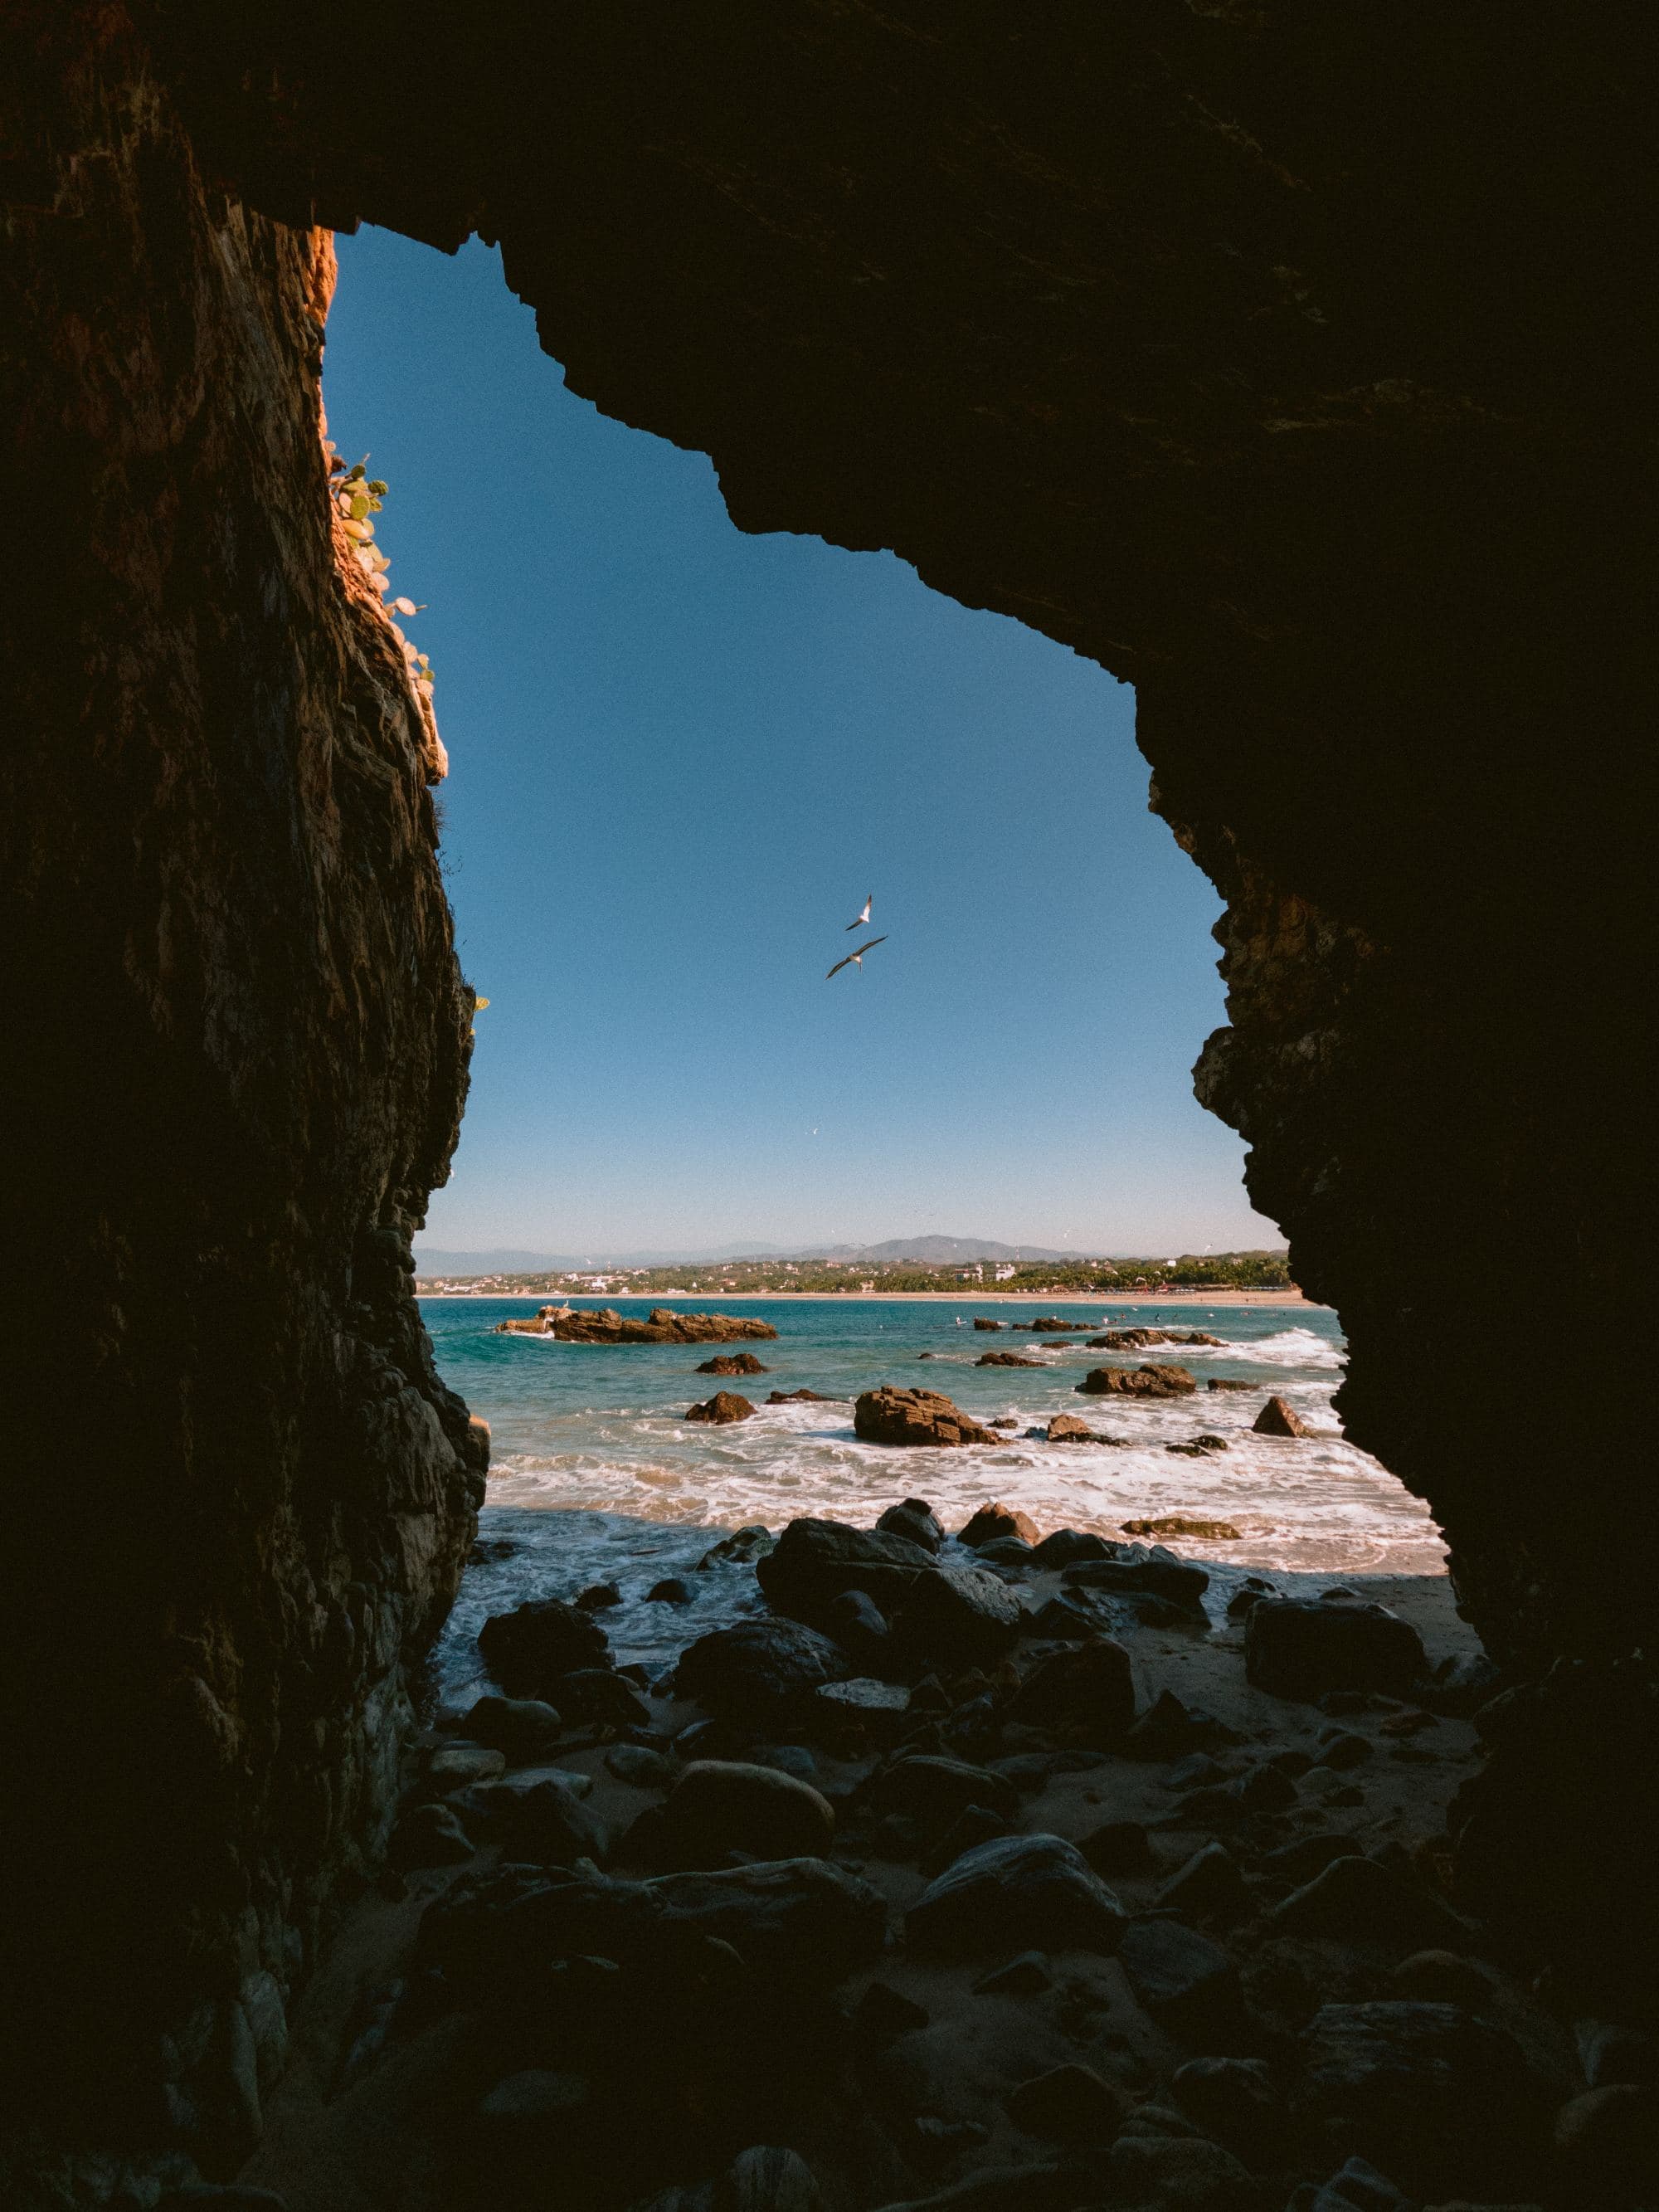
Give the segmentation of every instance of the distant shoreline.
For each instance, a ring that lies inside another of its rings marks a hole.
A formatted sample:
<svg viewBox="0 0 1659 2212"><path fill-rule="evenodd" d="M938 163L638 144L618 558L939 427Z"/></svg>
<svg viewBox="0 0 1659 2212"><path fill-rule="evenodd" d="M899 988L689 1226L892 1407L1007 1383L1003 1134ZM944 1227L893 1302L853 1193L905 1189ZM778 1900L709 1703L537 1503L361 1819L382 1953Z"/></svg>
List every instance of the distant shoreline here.
<svg viewBox="0 0 1659 2212"><path fill-rule="evenodd" d="M576 1303L732 1304L790 1299L826 1303L943 1303L982 1308L1001 1305L1062 1307L1071 1305L1137 1308L1176 1305L1326 1310L1297 1291L1223 1289L1210 1291L1185 1290L1129 1296L1109 1293L1016 1292L971 1290L958 1293L939 1291L801 1291L590 1293L491 1290L483 1291L416 1291L420 1299L517 1298L549 1304L562 1297Z"/></svg>

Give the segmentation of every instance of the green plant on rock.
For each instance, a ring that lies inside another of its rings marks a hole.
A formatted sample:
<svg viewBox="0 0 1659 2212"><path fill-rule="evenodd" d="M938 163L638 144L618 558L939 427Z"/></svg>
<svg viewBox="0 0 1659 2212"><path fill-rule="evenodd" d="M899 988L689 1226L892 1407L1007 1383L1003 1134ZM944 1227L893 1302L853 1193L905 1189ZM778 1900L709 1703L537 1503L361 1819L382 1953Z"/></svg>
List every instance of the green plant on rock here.
<svg viewBox="0 0 1659 2212"><path fill-rule="evenodd" d="M369 583L385 602L388 611L410 618L424 610L405 596L390 597L389 558L376 543L373 516L380 511L389 488L384 480L368 478L367 457L348 466L331 441L325 440L331 500L343 532L352 542L354 557ZM431 703L434 678L428 657L418 650L395 620L389 624L400 649L411 683L422 702Z"/></svg>

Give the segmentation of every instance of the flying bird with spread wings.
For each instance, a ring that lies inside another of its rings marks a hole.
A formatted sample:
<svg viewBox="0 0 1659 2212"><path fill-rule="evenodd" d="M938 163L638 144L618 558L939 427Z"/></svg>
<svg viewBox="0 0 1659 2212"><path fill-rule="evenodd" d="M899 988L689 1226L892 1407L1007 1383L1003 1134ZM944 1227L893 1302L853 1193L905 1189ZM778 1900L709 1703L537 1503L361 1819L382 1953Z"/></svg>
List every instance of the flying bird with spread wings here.
<svg viewBox="0 0 1659 2212"><path fill-rule="evenodd" d="M826 980L830 980L842 969L850 964L861 968L863 957L876 945L887 940L885 935L870 939L853 952L837 962L827 973Z"/></svg>
<svg viewBox="0 0 1659 2212"><path fill-rule="evenodd" d="M867 896L860 915L852 923L846 926L848 932L866 926L870 921L873 902L873 894Z"/></svg>

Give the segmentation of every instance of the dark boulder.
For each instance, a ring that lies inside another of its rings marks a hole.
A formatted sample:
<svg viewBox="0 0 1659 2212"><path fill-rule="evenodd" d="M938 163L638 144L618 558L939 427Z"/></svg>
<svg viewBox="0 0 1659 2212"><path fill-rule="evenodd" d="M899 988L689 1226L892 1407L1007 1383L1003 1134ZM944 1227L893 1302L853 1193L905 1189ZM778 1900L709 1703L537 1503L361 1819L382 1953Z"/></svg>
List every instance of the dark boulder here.
<svg viewBox="0 0 1659 2212"><path fill-rule="evenodd" d="M711 1425L729 1425L751 1418L756 1410L752 1403L739 1394L722 1390L714 1395L708 1401L690 1405L684 1417L687 1421Z"/></svg>
<svg viewBox="0 0 1659 2212"><path fill-rule="evenodd" d="M1003 2101L1015 2125L1028 2133L1058 2142L1085 2143L1109 2142L1116 2136L1129 2101L1125 2092L1086 2066L1073 2063L1062 2064L1018 2085Z"/></svg>
<svg viewBox="0 0 1659 2212"><path fill-rule="evenodd" d="M1154 1863L1148 1830L1140 1822L1122 1820L1106 1822L1079 1839L1078 1847L1092 1869L1103 1876L1136 1875L1150 1871Z"/></svg>
<svg viewBox="0 0 1659 2212"><path fill-rule="evenodd" d="M903 1594L894 1631L910 1663L942 1668L995 1664L1020 1636L1025 1620L1018 1600L993 1569L978 1566L938 1569L916 1579Z"/></svg>
<svg viewBox="0 0 1659 2212"><path fill-rule="evenodd" d="M967 1956L997 1948L1085 1948L1110 1954L1117 1948L1126 1923L1119 1902L1073 1845L1055 1836L1040 1834L994 1839L968 1850L933 1881L906 1916L906 1937L918 1951L940 1956Z"/></svg>
<svg viewBox="0 0 1659 2212"><path fill-rule="evenodd" d="M508 1613L487 1619L477 1638L479 1650L492 1676L513 1698L552 1698L562 1679L576 1671L609 1664L609 1646L604 1630L588 1612L556 1598L528 1601Z"/></svg>
<svg viewBox="0 0 1659 2212"><path fill-rule="evenodd" d="M567 1721L623 1728L649 1726L650 1711L634 1686L620 1674L610 1668L580 1669L560 1678L558 1687L562 1710Z"/></svg>
<svg viewBox="0 0 1659 2212"><path fill-rule="evenodd" d="M1401 2000L1323 2005L1302 2034L1302 2071L1291 2103L1304 2124L1341 2126L1349 2143L1411 2193L1438 2201L1462 2195L1487 2203L1523 2196L1537 2178L1547 2106L1521 2049L1510 2035L1451 2005Z"/></svg>
<svg viewBox="0 0 1659 2212"><path fill-rule="evenodd" d="M825 2212L825 2201L811 2168L797 2152L787 2147L753 2146L741 2153L714 2186L713 2212Z"/></svg>
<svg viewBox="0 0 1659 2212"><path fill-rule="evenodd" d="M1407 1949L1455 1946L1468 1942L1470 1929L1449 1905L1402 1875L1368 1856L1343 1855L1333 1860L1322 1871L1275 1906L1267 1917L1278 1932L1302 1936L1334 1937L1351 1943L1371 1943Z"/></svg>
<svg viewBox="0 0 1659 2212"><path fill-rule="evenodd" d="M1611 2212L1611 2209L1659 2204L1659 2093L1650 2084L1621 2083L1594 2087L1568 2100L1555 2115L1553 2148L1553 2175L1559 2199L1577 2212Z"/></svg>
<svg viewBox="0 0 1659 2212"><path fill-rule="evenodd" d="M605 1823L580 1800L566 1775L533 1769L506 1779L472 1786L457 1801L466 1820L486 1840L501 1844L505 1858L524 1863L570 1865L582 1857L601 1864L609 1855L610 1839Z"/></svg>
<svg viewBox="0 0 1659 2212"><path fill-rule="evenodd" d="M994 1332L1002 1330L1006 1325L1002 1321L986 1317L974 1317L973 1327L976 1331L986 1332Z"/></svg>
<svg viewBox="0 0 1659 2212"><path fill-rule="evenodd" d="M515 1698L488 1694L479 1698L465 1714L464 1723L469 1740L501 1751L509 1764L525 1764L551 1755L563 1730L562 1717L553 1705L536 1698Z"/></svg>
<svg viewBox="0 0 1659 2212"><path fill-rule="evenodd" d="M970 1806L977 1805L1011 1818L1018 1809L1018 1791L1006 1777L985 1767L947 1757L924 1754L904 1757L872 1779L868 1790L871 1802L883 1814L896 1814L914 1821L923 1836L943 1833Z"/></svg>
<svg viewBox="0 0 1659 2212"><path fill-rule="evenodd" d="M462 1863L472 1856L477 1846L451 1804L428 1802L412 1807L399 1818L387 1849L388 1863L396 1869L405 1872L422 1868Z"/></svg>
<svg viewBox="0 0 1659 2212"><path fill-rule="evenodd" d="M830 1601L824 1615L826 1632L862 1666L875 1666L890 1649L891 1638L889 1622L875 1602L861 1590L848 1589Z"/></svg>
<svg viewBox="0 0 1659 2212"><path fill-rule="evenodd" d="M852 1670L847 1655L827 1636L789 1620L754 1620L711 1632L690 1645L680 1657L676 1672L677 1693L698 1704L716 1718L757 1727L769 1725L820 1685L845 1678Z"/></svg>
<svg viewBox="0 0 1659 2212"><path fill-rule="evenodd" d="M1009 1705L1010 1717L1076 1741L1103 1745L1115 1744L1128 1730L1135 1717L1135 1690L1131 1657L1124 1645L1108 1637L1097 1637L1083 1644L1062 1649L1038 1661L1023 1680Z"/></svg>
<svg viewBox="0 0 1659 2212"><path fill-rule="evenodd" d="M851 1872L818 1857L795 1857L710 1873L690 1872L660 1876L644 1886L647 1893L677 1927L727 1942L751 1969L781 1978L834 1984L878 1956L884 1942L887 1905L878 1891Z"/></svg>
<svg viewBox="0 0 1659 2212"><path fill-rule="evenodd" d="M1181 1561L1155 1547L1148 1553L1130 1547L1115 1559L1086 1560L1063 1571L1066 1586L1093 1589L1126 1597L1158 1597L1171 1605L1202 1614L1202 1598L1210 1583L1208 1573L1189 1562Z"/></svg>
<svg viewBox="0 0 1659 2212"><path fill-rule="evenodd" d="M1224 2042L1237 2034L1243 2018L1242 1992L1233 1960L1219 1944L1176 1919L1150 1916L1130 1921L1123 1934L1119 1957L1135 1996L1146 2011L1162 2026L1184 2041Z"/></svg>
<svg viewBox="0 0 1659 2212"><path fill-rule="evenodd" d="M764 1860L818 1856L830 1850L835 1832L835 1812L826 1799L807 1783L768 1765L700 1760L686 1765L664 1803L661 1835L669 1855L658 1863L684 1869L719 1866L734 1851Z"/></svg>
<svg viewBox="0 0 1659 2212"><path fill-rule="evenodd" d="M1085 1561L1107 1559L1115 1557L1121 1547L1095 1533L1064 1528L1052 1532L1034 1547L1034 1562L1045 1571L1059 1571ZM1048 1426L1051 1437L1056 1422L1071 1422L1079 1429L1085 1426L1069 1415L1057 1415Z"/></svg>
<svg viewBox="0 0 1659 2212"><path fill-rule="evenodd" d="M930 1553L937 1554L945 1539L944 1528L926 1500L907 1498L885 1510L876 1522L877 1530L905 1537Z"/></svg>
<svg viewBox="0 0 1659 2212"><path fill-rule="evenodd" d="M1380 1605L1327 1602L1266 1596L1250 1609L1245 1626L1245 1665L1248 1680L1257 1687L1285 1698L1312 1701L1335 1689L1401 1694L1428 1671L1424 1647L1415 1629Z"/></svg>
<svg viewBox="0 0 1659 2212"><path fill-rule="evenodd" d="M695 1371L723 1376L751 1376L769 1371L753 1354L746 1352L736 1355L717 1355L698 1364Z"/></svg>
<svg viewBox="0 0 1659 2212"><path fill-rule="evenodd" d="M1011 1352L996 1352L981 1355L975 1364L981 1367L1002 1367L1031 1369L1040 1368L1045 1364Z"/></svg>
<svg viewBox="0 0 1659 2212"><path fill-rule="evenodd" d="M1017 1536L1029 1545L1036 1545L1040 1534L1036 1524L1024 1514L998 1501L987 1504L976 1510L957 1534L957 1541L975 1550L1001 1538Z"/></svg>
<svg viewBox="0 0 1659 2212"><path fill-rule="evenodd" d="M781 1405L799 1402L837 1402L825 1394L820 1394L808 1388L800 1388L788 1392L775 1390L769 1393L767 1403L770 1405Z"/></svg>
<svg viewBox="0 0 1659 2212"><path fill-rule="evenodd" d="M1263 2199L1247 2168L1223 2145L1199 2137L1124 2132L1111 2148L1107 2164L1112 2203L1159 2208L1161 2212L1258 2212Z"/></svg>
<svg viewBox="0 0 1659 2212"><path fill-rule="evenodd" d="M1081 1395L1110 1395L1152 1399L1174 1398L1196 1390L1196 1380L1187 1370L1177 1365L1156 1366L1145 1364L1134 1369L1108 1365L1090 1370L1074 1389Z"/></svg>
<svg viewBox="0 0 1659 2212"><path fill-rule="evenodd" d="M681 1577L671 1577L661 1579L653 1585L647 1594L647 1602L665 1603L676 1606L685 1606L693 1602L694 1594L689 1584Z"/></svg>
<svg viewBox="0 0 1659 2212"><path fill-rule="evenodd" d="M1250 1896L1242 1868L1221 1842L1212 1841L1206 1844L1165 1881L1156 1893L1157 1906L1171 1909L1191 1918L1231 1921L1242 1917L1250 1906Z"/></svg>
<svg viewBox="0 0 1659 2212"><path fill-rule="evenodd" d="M1177 2107L1206 2135L1225 2144L1253 2165L1267 2164L1275 2157L1285 2133L1286 2115L1267 2064L1261 2059L1234 2057L1200 2057L1187 2062L1174 2073L1170 2087Z"/></svg>
<svg viewBox="0 0 1659 2212"><path fill-rule="evenodd" d="M863 1441L902 1446L952 1447L1000 1442L997 1433L961 1412L949 1398L935 1392L886 1386L860 1395L854 1403L854 1430Z"/></svg>
<svg viewBox="0 0 1659 2212"><path fill-rule="evenodd" d="M1253 1433L1276 1437L1304 1439L1313 1434L1287 1401L1280 1395L1276 1395L1269 1397L1252 1425Z"/></svg>
<svg viewBox="0 0 1659 2212"><path fill-rule="evenodd" d="M765 1595L775 1610L804 1621L825 1621L830 1602L848 1590L860 1590L872 1598L890 1620L920 1582L939 1572L931 1553L906 1537L883 1531L862 1531L828 1519L802 1518L789 1522L769 1554L760 1561L756 1572Z"/></svg>

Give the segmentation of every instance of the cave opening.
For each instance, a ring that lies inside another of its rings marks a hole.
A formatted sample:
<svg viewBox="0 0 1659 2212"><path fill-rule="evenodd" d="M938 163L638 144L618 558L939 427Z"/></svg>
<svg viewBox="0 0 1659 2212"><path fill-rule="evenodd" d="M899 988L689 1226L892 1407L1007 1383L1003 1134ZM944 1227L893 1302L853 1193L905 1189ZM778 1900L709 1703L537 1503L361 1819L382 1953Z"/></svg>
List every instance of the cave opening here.
<svg viewBox="0 0 1659 2212"><path fill-rule="evenodd" d="M436 861L433 750L394 642L342 592L316 461L324 230L369 221L448 246L483 232L577 391L712 462L742 528L896 552L948 599L1013 618L1133 684L1157 809L1221 896L1231 1018L1204 1052L1200 1096L1250 1146L1250 1192L1349 1339L1343 1420L1445 1528L1459 1599L1504 1674L1440 1837L1405 1870L1378 1834L1361 1856L1477 1923L1506 1992L1548 2014L1553 2112L1552 2198L1640 2203L1655 1969L1651 1488L1638 1393L1584 1349L1642 1301L1632 1217L1643 1073L1650 491L1630 439L1645 365L1620 316L1632 223L1652 192L1620 41L1593 25L1198 14L1079 28L1060 9L1011 43L977 11L577 11L578 69L532 10L501 9L487 37L368 52L364 28L155 5L19 9L5 32L29 100L5 178L9 568L0 607L8 701L3 889L8 991L29 1028L4 1077L13 1172L8 1342L64 1453L35 1432L11 1492L0 1688L17 1790L0 1809L0 1975L20 2061L2 2174L26 2204L130 2203L237 2171L284 2058L287 2014L344 1914L376 1895L422 1670L471 1547L489 1442L436 1369L410 1291L413 1237L453 1152L475 1023ZM1290 2014L1273 2025L1317 2142L1352 2116L1317 2100L1347 2046ZM1409 2191L1521 2186L1504 2161L1452 2177L1395 2108L1371 2116ZM902 2202L886 2168L864 2201Z"/></svg>

